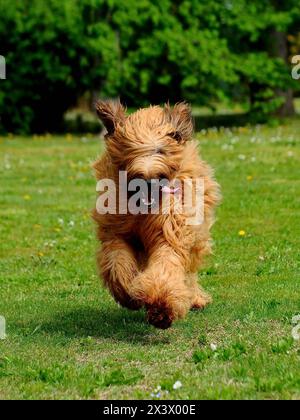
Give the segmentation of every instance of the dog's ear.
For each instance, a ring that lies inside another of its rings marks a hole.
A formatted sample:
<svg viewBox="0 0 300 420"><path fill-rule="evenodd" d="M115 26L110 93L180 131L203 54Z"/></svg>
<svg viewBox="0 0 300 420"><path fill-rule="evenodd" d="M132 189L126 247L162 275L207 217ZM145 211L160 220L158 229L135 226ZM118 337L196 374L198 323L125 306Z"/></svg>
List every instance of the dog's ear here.
<svg viewBox="0 0 300 420"><path fill-rule="evenodd" d="M112 135L114 132L118 124L122 124L125 120L126 116L125 114L125 110L123 106L119 100L115 101L102 101L98 100L95 105L97 114L100 119L105 127L108 135Z"/></svg>
<svg viewBox="0 0 300 420"><path fill-rule="evenodd" d="M170 134L176 141L182 143L187 141L191 139L193 132L193 120L190 105L184 102L180 102L175 104L172 109L169 103L165 104L165 112L167 113L168 119L174 127L174 132Z"/></svg>

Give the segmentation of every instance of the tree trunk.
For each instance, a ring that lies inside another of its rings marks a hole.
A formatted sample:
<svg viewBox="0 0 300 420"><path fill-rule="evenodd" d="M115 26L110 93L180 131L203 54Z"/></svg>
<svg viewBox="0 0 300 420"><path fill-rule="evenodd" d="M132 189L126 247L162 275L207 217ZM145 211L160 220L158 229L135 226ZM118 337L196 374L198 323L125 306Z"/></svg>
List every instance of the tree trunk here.
<svg viewBox="0 0 300 420"><path fill-rule="evenodd" d="M271 54L276 57L282 58L288 64L288 47L287 43L286 34L277 30L273 30L271 34ZM289 88L289 89L285 90L279 89L276 90L276 95L283 98L284 101L280 108L277 110L276 115L283 117L291 116L295 114L295 111L293 99L293 90Z"/></svg>

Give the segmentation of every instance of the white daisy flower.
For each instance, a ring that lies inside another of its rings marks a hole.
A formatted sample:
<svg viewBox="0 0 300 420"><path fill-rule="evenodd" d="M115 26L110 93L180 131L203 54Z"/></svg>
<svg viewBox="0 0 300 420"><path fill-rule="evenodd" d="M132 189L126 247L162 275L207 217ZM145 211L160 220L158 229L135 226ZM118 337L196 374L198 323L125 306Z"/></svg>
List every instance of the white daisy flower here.
<svg viewBox="0 0 300 420"><path fill-rule="evenodd" d="M181 381L176 381L173 385L173 389L176 390L181 388L182 386L182 385Z"/></svg>
<svg viewBox="0 0 300 420"><path fill-rule="evenodd" d="M216 344L212 343L211 343L210 347L213 352L215 352L217 349L218 348Z"/></svg>

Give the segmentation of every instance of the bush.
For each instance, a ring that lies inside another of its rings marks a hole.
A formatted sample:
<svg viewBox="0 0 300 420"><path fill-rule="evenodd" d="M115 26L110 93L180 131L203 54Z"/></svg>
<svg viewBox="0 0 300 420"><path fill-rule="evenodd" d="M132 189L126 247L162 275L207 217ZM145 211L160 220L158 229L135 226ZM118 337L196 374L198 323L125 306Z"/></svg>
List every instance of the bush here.
<svg viewBox="0 0 300 420"><path fill-rule="evenodd" d="M58 131L62 128L63 114L71 106L76 103L77 98L95 84L99 88L106 80L115 79L117 74L116 70L117 58L113 31L105 21L101 22L101 17L94 17L98 22L91 26L88 22L93 20L92 16L85 16L85 4L95 3L91 1L81 1L51 0L44 2L39 0L21 1L2 0L0 6L1 19L0 24L0 35L4 42L1 46L7 63L7 79L0 84L2 89L0 97L1 117L3 127L8 131L28 133L26 132ZM114 95L118 90L118 83L116 79L113 83L107 83L107 94Z"/></svg>

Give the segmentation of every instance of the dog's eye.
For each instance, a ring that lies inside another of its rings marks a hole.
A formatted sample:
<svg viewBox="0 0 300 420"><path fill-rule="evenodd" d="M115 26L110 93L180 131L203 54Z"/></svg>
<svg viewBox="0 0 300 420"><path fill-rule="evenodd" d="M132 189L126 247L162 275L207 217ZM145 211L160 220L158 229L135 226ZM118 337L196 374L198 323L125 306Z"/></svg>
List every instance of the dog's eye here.
<svg viewBox="0 0 300 420"><path fill-rule="evenodd" d="M155 154L165 155L165 150L162 148L160 147L155 150Z"/></svg>
<svg viewBox="0 0 300 420"><path fill-rule="evenodd" d="M181 142L182 141L182 137L180 133L178 131L174 131L174 132L169 133L169 136L178 142Z"/></svg>

